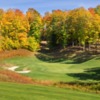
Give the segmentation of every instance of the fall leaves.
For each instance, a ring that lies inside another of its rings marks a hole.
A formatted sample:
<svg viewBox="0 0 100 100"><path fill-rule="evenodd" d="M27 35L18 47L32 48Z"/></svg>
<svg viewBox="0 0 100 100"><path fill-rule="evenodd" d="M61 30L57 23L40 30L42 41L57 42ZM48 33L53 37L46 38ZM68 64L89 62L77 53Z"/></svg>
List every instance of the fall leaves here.
<svg viewBox="0 0 100 100"><path fill-rule="evenodd" d="M31 43L32 45L32 49L30 50L34 51L38 49L39 48L39 44L35 37L32 38L35 38L31 41L31 39L29 35L29 31L31 31L33 31L33 33L31 33L35 35L36 34L35 31L34 32L33 29L30 30L30 27L31 25L26 15L24 14L23 13L23 12L18 9L10 9L6 11L1 10L0 14L1 12L0 18L1 16L0 23L0 31L1 29L0 36L3 38L0 41L1 47L0 47L2 50L6 50L17 49L22 48L29 49L30 51L29 46L31 49L30 41L32 42L36 42L35 43ZM41 18L38 14L38 19L42 19ZM30 16L34 17L35 20L36 19L33 15L35 14L32 15ZM32 23L36 21L33 20L32 22ZM38 28L39 26L37 22ZM39 32L38 36L40 34ZM34 45L34 49L33 47Z"/></svg>
<svg viewBox="0 0 100 100"><path fill-rule="evenodd" d="M53 13L46 13L46 15L44 17L44 21L46 26L45 31L46 29L47 40L50 46L53 47L59 46L61 47L65 47L70 45L75 46L83 46L84 50L86 46L90 47L91 44L94 44L99 43L100 39L100 18L99 13L97 13L95 9L96 9L100 6L97 6L97 8L89 8L88 10L82 7L67 11L55 10L51 12Z"/></svg>
<svg viewBox="0 0 100 100"><path fill-rule="evenodd" d="M25 14L21 11L18 9L9 9L6 11L5 11L2 9L0 9L0 51L3 50L8 50L24 48L29 50L34 51L38 50L40 46L39 47L40 40L41 42L41 37L47 40L49 48L50 47L65 47L71 45L83 46L84 48L88 45L89 46L92 44L96 44L100 42L100 16L99 14L100 10L100 6L95 7L97 8L89 8L88 10L82 7L71 10L66 11L58 10L54 10L50 13L51 12L44 13L46 14L42 17L35 9L31 8L29 8L27 12Z"/></svg>

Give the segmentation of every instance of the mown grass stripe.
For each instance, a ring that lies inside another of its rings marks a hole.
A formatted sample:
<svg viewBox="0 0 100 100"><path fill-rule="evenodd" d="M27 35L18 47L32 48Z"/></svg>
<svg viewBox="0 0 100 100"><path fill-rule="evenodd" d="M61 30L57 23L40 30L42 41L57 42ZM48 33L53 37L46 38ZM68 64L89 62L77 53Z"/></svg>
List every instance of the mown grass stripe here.
<svg viewBox="0 0 100 100"><path fill-rule="evenodd" d="M13 100L11 99L18 100L33 100L31 99L39 100L39 98L42 98L42 100L73 100L74 97L74 100L99 100L100 98L100 96L96 94L86 93L78 91L71 90L69 89L65 89L54 87L41 86L25 85L20 84L4 83L0 83L0 100ZM17 98L15 99L13 98Z"/></svg>

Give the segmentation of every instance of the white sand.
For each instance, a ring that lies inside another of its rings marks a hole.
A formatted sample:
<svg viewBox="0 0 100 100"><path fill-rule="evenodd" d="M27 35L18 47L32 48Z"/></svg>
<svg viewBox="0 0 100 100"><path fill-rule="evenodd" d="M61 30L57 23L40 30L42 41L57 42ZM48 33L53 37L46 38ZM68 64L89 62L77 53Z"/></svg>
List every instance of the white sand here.
<svg viewBox="0 0 100 100"><path fill-rule="evenodd" d="M18 68L20 67L18 66L14 66L7 69L13 71L14 71Z"/></svg>
<svg viewBox="0 0 100 100"><path fill-rule="evenodd" d="M32 72L30 70L27 70L23 71L15 71L18 73L27 73Z"/></svg>
<svg viewBox="0 0 100 100"><path fill-rule="evenodd" d="M7 70L13 71L19 73L27 73L32 72L30 70L26 70L18 71L14 71L18 68L20 67L18 66L14 66L6 69L9 69Z"/></svg>

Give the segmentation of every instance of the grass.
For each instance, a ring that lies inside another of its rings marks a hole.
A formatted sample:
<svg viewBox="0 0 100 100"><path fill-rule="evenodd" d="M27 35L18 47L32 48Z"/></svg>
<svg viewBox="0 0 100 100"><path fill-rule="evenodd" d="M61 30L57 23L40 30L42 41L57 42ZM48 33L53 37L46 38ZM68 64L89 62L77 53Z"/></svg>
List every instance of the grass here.
<svg viewBox="0 0 100 100"><path fill-rule="evenodd" d="M28 68L32 71L28 74L24 74L35 79L48 80L49 77L49 80L58 81L68 81L66 80L70 81L75 79L71 77L67 75L66 76L66 72L69 66L70 67L71 65L62 64L58 63L50 63L42 61L41 61L35 57L15 57L13 58L7 59L3 62L8 63L12 63L14 65L20 66L20 69L18 70L22 70L24 68Z"/></svg>
<svg viewBox="0 0 100 100"><path fill-rule="evenodd" d="M0 60L0 81L6 80L6 82L16 82L16 84L12 83L4 83L0 82L0 100L46 100L73 100L74 97L74 100L99 100L100 98L100 97L98 94L94 94L94 92L99 93L100 93L100 56L98 55L83 55L85 54L79 55L74 55L74 56L70 58L66 57L65 58L61 57L56 59L57 58L54 58L53 54L38 54L34 56L33 54L30 56L23 56L21 55L19 56L20 53L18 52L17 56L7 57L6 56L4 57L5 59ZM10 71L5 70L4 71L2 67L11 67L14 66L19 66L19 68L15 70L23 70L27 69L32 71L31 72L26 74L21 75ZM37 85L25 85L26 83L30 84L34 81ZM56 83L52 85L50 84L54 82L56 82ZM31 78L36 79L31 81ZM87 92L80 92L82 91L89 91ZM46 85L51 85L49 86L44 86ZM23 84L18 84L18 83L22 83ZM92 92L93 93L88 93L88 92ZM13 55L12 52L11 55ZM58 56L59 52L57 55Z"/></svg>
<svg viewBox="0 0 100 100"><path fill-rule="evenodd" d="M100 95L97 94L87 93L82 92L69 89L66 89L54 87L41 86L35 85L26 85L20 84L8 83L4 83L0 82L0 100L41 100L39 99L44 100L74 100L72 99L77 100L100 100Z"/></svg>
<svg viewBox="0 0 100 100"><path fill-rule="evenodd" d="M99 78L100 74L99 75L100 68L100 56L97 56L93 58L86 61L80 63L79 61L79 63L75 62L72 58L71 60L66 59L58 62L54 62L50 60L46 61L42 60L43 59L38 59L38 57L33 56L30 56L26 57L15 57L6 59L2 61L2 63L6 63L11 64L17 66L18 66L20 67L16 70L22 70L26 68L26 69L30 69L32 71L29 73L24 75L34 78L32 79L43 80L49 80L57 82L60 81L66 82L77 81L81 80L84 81L91 82L89 81L93 82L96 81L100 81L100 76Z"/></svg>

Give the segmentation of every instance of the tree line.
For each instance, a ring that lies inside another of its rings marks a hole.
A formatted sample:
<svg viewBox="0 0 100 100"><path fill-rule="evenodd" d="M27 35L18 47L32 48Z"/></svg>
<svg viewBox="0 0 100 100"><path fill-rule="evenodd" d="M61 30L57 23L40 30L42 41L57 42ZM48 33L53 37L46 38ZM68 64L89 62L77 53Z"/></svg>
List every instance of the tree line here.
<svg viewBox="0 0 100 100"><path fill-rule="evenodd" d="M42 19L40 15L35 9L31 8L30 7L26 13L25 15L22 11L21 11L18 9L9 9L6 11L5 11L2 9L0 9L0 48L1 52L3 50L5 50L19 49L22 48L27 49L33 51L35 51L39 49L40 48L39 45L41 32L42 26Z"/></svg>
<svg viewBox="0 0 100 100"><path fill-rule="evenodd" d="M90 47L92 44L96 44L96 48L100 41L100 5L96 6L98 7L86 9L83 7L78 8L71 10L64 11L60 10L54 10L51 12L46 12L44 16L40 16L39 12L32 8L29 8L25 14L20 10L18 9L9 9L6 11L5 11L2 9L0 9L0 51L5 50L9 50L23 48L33 51L36 51L40 49L40 44L41 40L45 39L47 42L49 47L52 48L60 47L64 48L70 46L81 46L85 51L85 49L87 46L90 50Z"/></svg>

